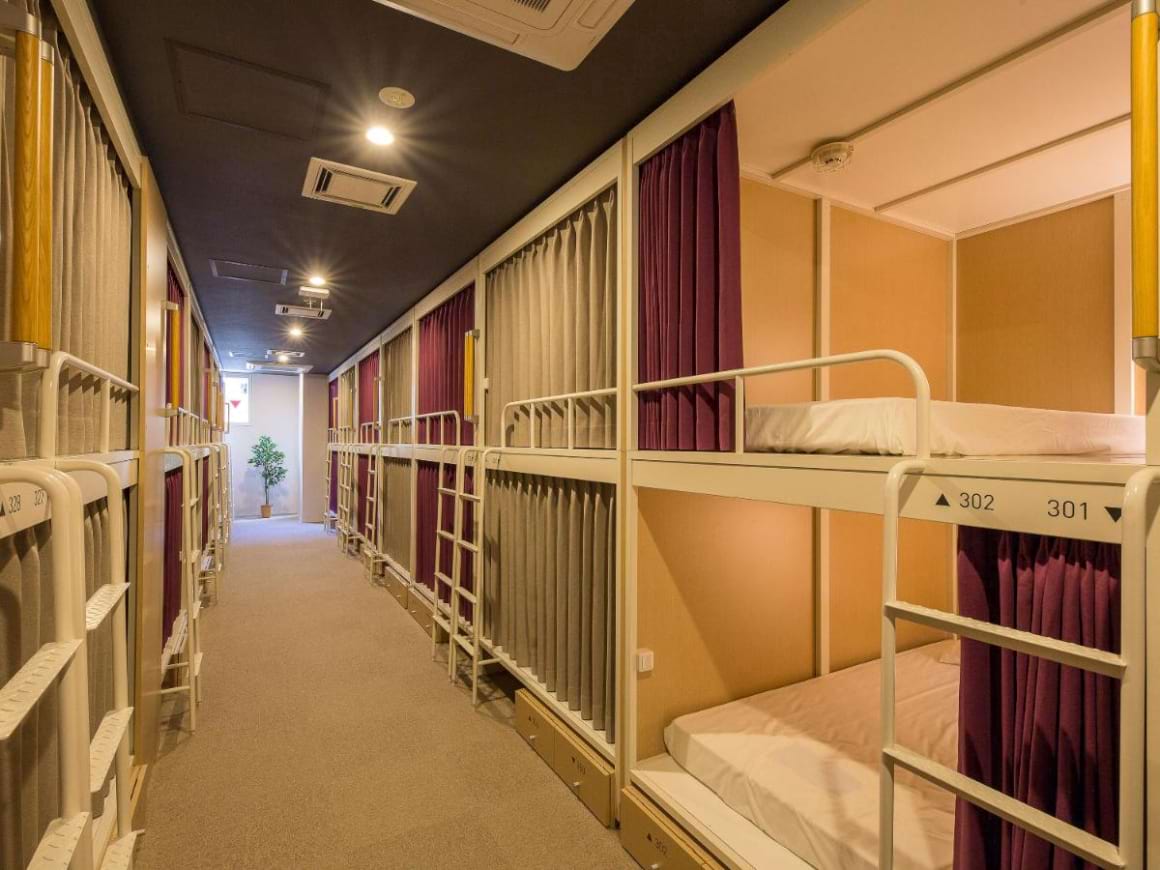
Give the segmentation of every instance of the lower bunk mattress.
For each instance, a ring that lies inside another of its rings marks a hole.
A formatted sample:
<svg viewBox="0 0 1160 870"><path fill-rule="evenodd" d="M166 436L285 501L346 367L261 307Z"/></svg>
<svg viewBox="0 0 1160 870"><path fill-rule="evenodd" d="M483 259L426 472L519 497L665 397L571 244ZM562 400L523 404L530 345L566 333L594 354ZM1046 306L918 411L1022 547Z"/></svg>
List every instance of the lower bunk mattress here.
<svg viewBox="0 0 1160 870"><path fill-rule="evenodd" d="M931 405L930 438L932 455L963 456L1040 455L1135 455L1144 453L1144 420L1142 416L1035 409L976 403L933 401ZM915 399L902 398L871 398L750 407L746 409L745 450L755 452L789 452L909 455L915 452Z"/></svg>
<svg viewBox="0 0 1160 870"><path fill-rule="evenodd" d="M821 677L676 718L664 731L670 756L736 811L809 864L821 868L877 868L880 728L880 661L875 660ZM896 658L896 735L899 743L954 769L957 765L958 673L957 642L948 640L901 653ZM895 795L895 868L951 868L953 861L955 799L951 794L899 770Z"/></svg>

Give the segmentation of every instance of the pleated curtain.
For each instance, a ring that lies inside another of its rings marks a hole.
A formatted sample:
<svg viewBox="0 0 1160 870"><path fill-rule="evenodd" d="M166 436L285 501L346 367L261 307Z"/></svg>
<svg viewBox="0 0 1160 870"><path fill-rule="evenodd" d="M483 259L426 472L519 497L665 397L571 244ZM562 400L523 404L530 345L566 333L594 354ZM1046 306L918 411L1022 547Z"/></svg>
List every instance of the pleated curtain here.
<svg viewBox="0 0 1160 870"><path fill-rule="evenodd" d="M383 531L383 544L386 554L407 572L411 572L411 464L409 460L386 457L384 461L384 478L383 483L385 508Z"/></svg>
<svg viewBox="0 0 1160 870"><path fill-rule="evenodd" d="M53 253L53 345L126 379L129 374L132 217L129 187L66 43L49 20L44 31L58 51L54 80ZM58 451L62 453L87 453L99 449L100 393L96 379L68 371L63 374ZM110 424L110 449L124 448L128 443L128 395L114 390Z"/></svg>
<svg viewBox="0 0 1160 870"><path fill-rule="evenodd" d="M437 464L420 460L416 465L416 536L414 581L430 589L434 589L437 517L438 505L439 468ZM446 550L441 558L445 558Z"/></svg>
<svg viewBox="0 0 1160 870"><path fill-rule="evenodd" d="M964 639L961 652L959 731L959 771L1108 841L1118 837L1119 685L1115 679ZM963 527L959 529L958 575L959 605L962 615L1110 652L1120 650L1120 553L1117 545ZM1024 870L1089 866L1068 853L960 800L956 809L955 866L959 870Z"/></svg>
<svg viewBox="0 0 1160 870"><path fill-rule="evenodd" d="M611 188L590 201L487 275L487 369L490 383L487 395L487 444L500 445L501 413L507 402L616 386L617 279L616 190ZM615 448L615 396L576 403L576 447ZM562 402L539 415L538 446L567 446L566 409ZM508 444L512 446L528 446L530 435L528 415L522 413L509 416Z"/></svg>
<svg viewBox="0 0 1160 870"><path fill-rule="evenodd" d="M182 493L184 469L180 467L166 472L165 476L163 576L162 613L162 642L167 641L171 635L174 623L182 608L182 583L180 558L182 547Z"/></svg>
<svg viewBox="0 0 1160 870"><path fill-rule="evenodd" d="M463 419L464 371L464 341L466 332L474 329L474 285L470 285L422 318L419 327L418 414L453 410L459 412L461 421L460 444L472 444L474 436L472 423ZM439 424L419 424L418 440L423 443L454 443L453 429L448 420L441 429L445 438L441 439Z"/></svg>
<svg viewBox="0 0 1160 870"><path fill-rule="evenodd" d="M411 378L412 360L411 330L408 329L387 343L383 348L382 395L383 420L385 428L389 420L410 416L412 409L412 382ZM399 428L388 429L390 437L385 434L383 440L400 440ZM404 426L402 441L410 430Z"/></svg>
<svg viewBox="0 0 1160 870"><path fill-rule="evenodd" d="M338 504L338 451L330 451L330 477L329 508L331 512L336 513ZM336 378L328 383L328 429L334 429L337 425L337 413L336 402L339 390L339 382Z"/></svg>
<svg viewBox="0 0 1160 870"><path fill-rule="evenodd" d="M615 679L615 488L607 484L493 471L489 473L485 519L483 634L531 673L562 702L586 720L610 742L614 741Z"/></svg>
<svg viewBox="0 0 1160 870"><path fill-rule="evenodd" d="M735 108L731 102L640 166L639 292L639 382L646 382L737 368L742 365L740 258L740 179ZM734 387L728 383L678 388L641 395L637 409L640 449L727 451L734 448Z"/></svg>

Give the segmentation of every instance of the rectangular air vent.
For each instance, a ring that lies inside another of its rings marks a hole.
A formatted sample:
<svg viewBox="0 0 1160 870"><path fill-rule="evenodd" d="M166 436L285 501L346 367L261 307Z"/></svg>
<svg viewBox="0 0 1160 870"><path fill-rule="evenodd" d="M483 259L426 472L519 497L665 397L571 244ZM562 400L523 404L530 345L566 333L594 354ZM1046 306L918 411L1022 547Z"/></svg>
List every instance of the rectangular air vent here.
<svg viewBox="0 0 1160 870"><path fill-rule="evenodd" d="M284 356L293 359L299 359L305 356L303 351L288 350L282 349L266 349L265 353L266 359L274 359L280 356Z"/></svg>
<svg viewBox="0 0 1160 870"><path fill-rule="evenodd" d="M223 279L277 285L285 285L288 274L288 269L222 259L210 259L211 272L215 277Z"/></svg>
<svg viewBox="0 0 1160 870"><path fill-rule="evenodd" d="M601 40L632 4L634 0L377 0L377 2L563 70L574 70Z"/></svg>
<svg viewBox="0 0 1160 870"><path fill-rule="evenodd" d="M317 158L311 158L302 192L307 197L392 215L398 212L416 186L417 182Z"/></svg>
<svg viewBox="0 0 1160 870"><path fill-rule="evenodd" d="M274 312L278 315L299 318L309 320L328 320L331 314L331 309L296 305L280 304L276 304Z"/></svg>
<svg viewBox="0 0 1160 870"><path fill-rule="evenodd" d="M259 373L282 374L304 374L309 372L314 366L305 364L271 362L263 360L251 360L246 362L245 367L247 371Z"/></svg>

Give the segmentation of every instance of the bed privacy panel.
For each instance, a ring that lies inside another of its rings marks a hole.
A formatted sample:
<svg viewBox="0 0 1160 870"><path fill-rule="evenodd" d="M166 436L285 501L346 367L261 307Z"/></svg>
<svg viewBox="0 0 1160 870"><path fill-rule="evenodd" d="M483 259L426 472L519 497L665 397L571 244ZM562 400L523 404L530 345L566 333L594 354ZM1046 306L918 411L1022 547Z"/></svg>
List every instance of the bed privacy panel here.
<svg viewBox="0 0 1160 870"><path fill-rule="evenodd" d="M615 678L615 487L600 483L499 472L489 474L485 515L484 634L595 729L614 742Z"/></svg>
<svg viewBox="0 0 1160 870"><path fill-rule="evenodd" d="M1074 411L1115 412L1114 354L1115 270L1113 198L1107 198L986 232L957 242L957 394L958 400ZM1117 352L1130 353L1125 345Z"/></svg>
<svg viewBox="0 0 1160 870"><path fill-rule="evenodd" d="M338 451L330 451L329 456L329 480L330 490L328 496L328 508L330 512L337 514L338 504ZM337 403L339 391L339 382L336 378L328 383L328 430L333 430L337 425ZM334 433L328 431L328 439L334 437Z"/></svg>
<svg viewBox="0 0 1160 870"><path fill-rule="evenodd" d="M464 408L464 339L467 332L474 329L474 285L470 285L424 316L419 325L418 411L419 415L443 411L458 411L461 421L459 444L472 444L474 436L474 424L462 419ZM453 428L449 420L441 428L438 423L420 420L416 440L421 443L454 443Z"/></svg>
<svg viewBox="0 0 1160 870"><path fill-rule="evenodd" d="M949 241L835 206L831 209L829 342L831 354L885 347L897 349L915 358L927 373L934 399L950 399L951 247ZM881 628L881 518L868 515L828 511L824 520L828 527L831 668L838 669L880 656ZM953 555L949 525L902 520L900 540L900 591L906 600L951 610L951 570ZM913 387L898 368L878 362L834 368L829 375L829 397L833 399L913 395ZM941 638L941 634L914 624L899 624L899 649L906 649Z"/></svg>
<svg viewBox="0 0 1160 870"><path fill-rule="evenodd" d="M46 693L12 739L0 745L0 869L11 870L27 867L48 823L59 816L59 777L56 692ZM43 645L54 638L52 559L48 522L0 539L0 681L6 682Z"/></svg>
<svg viewBox="0 0 1160 870"><path fill-rule="evenodd" d="M1116 841L1118 827L1119 683L1114 679L965 639L961 641L959 744L959 771L1106 840ZM964 527L958 531L959 608L962 615L1116 653L1120 651L1120 552L1115 545ZM993 867L1079 867L1080 860L960 800L956 810L955 870L982 870Z"/></svg>
<svg viewBox="0 0 1160 870"><path fill-rule="evenodd" d="M435 463L420 461L416 463L416 553L413 580L433 591L434 579L439 477L439 466ZM445 485L454 486L454 480L449 480ZM449 471L453 474L455 468L449 467Z"/></svg>
<svg viewBox="0 0 1160 870"><path fill-rule="evenodd" d="M372 426L364 428L363 424L374 423L378 421L379 365L379 354L377 350L358 363L358 440L372 442L378 440L378 434ZM359 454L357 462L357 533L364 534L366 530L366 519L368 511L370 456Z"/></svg>
<svg viewBox="0 0 1160 870"><path fill-rule="evenodd" d="M46 38L55 43L58 52L54 77L53 218L53 337L55 347L90 362L122 378L129 378L132 212L128 185L63 36L46 20ZM61 383L58 453L90 453L99 449L99 393L95 379L66 371ZM119 449L128 445L128 402L124 394L115 392L110 427L110 448Z"/></svg>
<svg viewBox="0 0 1160 870"><path fill-rule="evenodd" d="M647 382L741 367L742 361L740 218L740 177L735 108L731 102L640 166L638 260L639 332L638 381ZM727 451L734 448L734 390L731 383L686 387L641 395L637 408L640 449Z"/></svg>
<svg viewBox="0 0 1160 870"><path fill-rule="evenodd" d="M392 432L389 424L389 420L410 416L412 412L412 381L411 376L412 362L411 335L412 331L408 329L384 345L382 356L382 418L384 427L387 427L383 440L388 441L399 438L398 427Z"/></svg>
<svg viewBox="0 0 1160 870"><path fill-rule="evenodd" d="M610 189L597 196L487 275L487 444L499 446L502 409L510 401L613 387L616 382L616 314L617 280L616 189ZM575 415L576 447L609 449L615 447L615 396L577 402ZM568 447L565 405L544 409L537 434L537 446ZM508 433L508 445L527 446L530 438L528 417L520 414Z"/></svg>

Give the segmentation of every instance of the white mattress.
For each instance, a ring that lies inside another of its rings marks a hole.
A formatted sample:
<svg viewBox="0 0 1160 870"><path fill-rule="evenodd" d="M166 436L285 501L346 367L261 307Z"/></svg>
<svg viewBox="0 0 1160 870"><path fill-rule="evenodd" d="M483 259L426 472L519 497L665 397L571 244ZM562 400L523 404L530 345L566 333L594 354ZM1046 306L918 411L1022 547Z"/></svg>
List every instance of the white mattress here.
<svg viewBox="0 0 1160 870"><path fill-rule="evenodd" d="M1032 409L995 405L935 401L931 403L931 452L935 455L987 456L1010 455L1131 455L1144 453L1144 418L1139 416ZM858 453L908 456L915 451L915 400L904 398L873 398L752 407L746 408L746 450L764 452Z"/></svg>
<svg viewBox="0 0 1160 870"><path fill-rule="evenodd" d="M879 771L879 661L873 661L811 680L677 718L664 731L669 755L735 810L815 868L877 868ZM955 769L957 761L958 668L954 641L945 641L902 653L897 658L897 742ZM954 797L900 770L896 783L895 818L896 868L949 868L953 865Z"/></svg>

